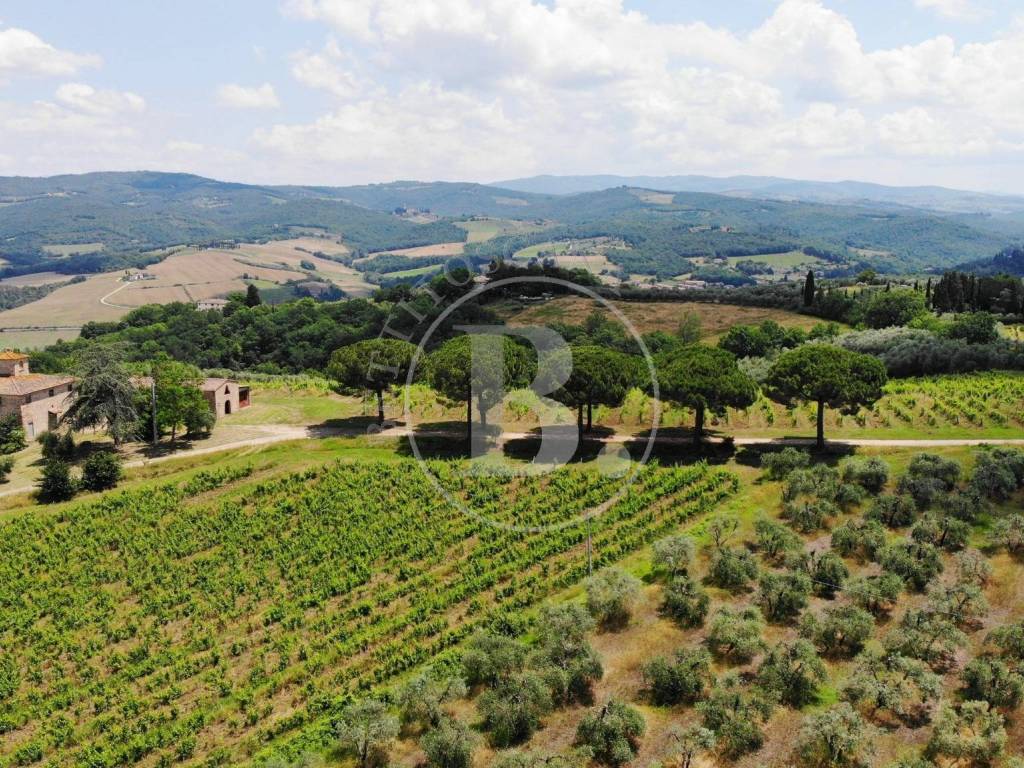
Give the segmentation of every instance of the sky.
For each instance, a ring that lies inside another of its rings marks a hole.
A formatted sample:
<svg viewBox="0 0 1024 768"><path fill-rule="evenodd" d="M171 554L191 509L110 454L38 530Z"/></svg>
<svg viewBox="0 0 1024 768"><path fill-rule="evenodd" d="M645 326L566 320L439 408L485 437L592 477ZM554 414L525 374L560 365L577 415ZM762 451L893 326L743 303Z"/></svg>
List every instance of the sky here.
<svg viewBox="0 0 1024 768"><path fill-rule="evenodd" d="M0 0L0 175L47 175L105 170L173 170L251 183L344 185L402 179L488 181L540 174L754 174L825 180L853 179L900 185L929 184L1024 194L1024 7L1016 0L297 0L104 0Z"/></svg>

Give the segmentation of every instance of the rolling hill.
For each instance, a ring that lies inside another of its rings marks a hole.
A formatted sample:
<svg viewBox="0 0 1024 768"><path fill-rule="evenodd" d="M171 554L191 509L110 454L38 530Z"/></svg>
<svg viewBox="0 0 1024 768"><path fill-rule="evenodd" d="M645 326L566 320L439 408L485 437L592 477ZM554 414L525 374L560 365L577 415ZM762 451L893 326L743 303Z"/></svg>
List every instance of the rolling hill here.
<svg viewBox="0 0 1024 768"><path fill-rule="evenodd" d="M678 192L698 192L742 197L844 204L886 205L917 208L948 213L976 213L1003 214L1024 212L1024 197L992 194L952 189L936 186L899 187L854 181L824 182L798 180L775 177L747 176L717 177L694 175L656 176L628 176L604 175L561 176L543 175L496 182L493 186L524 193L568 195L602 190L617 186L637 187Z"/></svg>

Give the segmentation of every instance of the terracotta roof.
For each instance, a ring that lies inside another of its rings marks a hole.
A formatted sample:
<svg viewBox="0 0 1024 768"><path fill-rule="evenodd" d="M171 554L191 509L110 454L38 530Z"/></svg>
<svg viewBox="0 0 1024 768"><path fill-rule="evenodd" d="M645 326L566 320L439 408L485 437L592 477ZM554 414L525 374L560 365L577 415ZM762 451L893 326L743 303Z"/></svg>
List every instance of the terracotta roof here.
<svg viewBox="0 0 1024 768"><path fill-rule="evenodd" d="M206 378L200 383L199 387L203 392L215 391L225 384L230 383L234 383L234 379L220 378ZM152 378L148 376L138 376L131 379L132 383L137 387L149 387L152 383Z"/></svg>
<svg viewBox="0 0 1024 768"><path fill-rule="evenodd" d="M43 374L26 374L17 376L0 377L0 395L26 395L73 382L74 378L70 376L63 376Z"/></svg>
<svg viewBox="0 0 1024 768"><path fill-rule="evenodd" d="M207 378L202 383L200 387L202 391L207 392L215 391L231 381L231 380L224 378Z"/></svg>
<svg viewBox="0 0 1024 768"><path fill-rule="evenodd" d="M11 350L0 351L0 360L22 360L29 359L27 355Z"/></svg>

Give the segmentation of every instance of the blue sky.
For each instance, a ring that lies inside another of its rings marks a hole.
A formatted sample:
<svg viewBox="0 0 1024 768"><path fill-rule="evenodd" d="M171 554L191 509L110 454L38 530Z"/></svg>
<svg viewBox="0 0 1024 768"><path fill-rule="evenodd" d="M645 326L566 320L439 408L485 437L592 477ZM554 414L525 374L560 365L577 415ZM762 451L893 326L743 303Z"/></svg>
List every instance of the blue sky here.
<svg viewBox="0 0 1024 768"><path fill-rule="evenodd" d="M930 183L984 190L1024 192L1024 21L1014 3L997 0L733 0L716 3L692 0L252 0L89 3L39 0L0 5L0 174L47 175L56 173L144 168L190 171L243 182L346 184L399 178L488 180L540 173L640 173L769 174L821 179L853 178L896 184Z"/></svg>

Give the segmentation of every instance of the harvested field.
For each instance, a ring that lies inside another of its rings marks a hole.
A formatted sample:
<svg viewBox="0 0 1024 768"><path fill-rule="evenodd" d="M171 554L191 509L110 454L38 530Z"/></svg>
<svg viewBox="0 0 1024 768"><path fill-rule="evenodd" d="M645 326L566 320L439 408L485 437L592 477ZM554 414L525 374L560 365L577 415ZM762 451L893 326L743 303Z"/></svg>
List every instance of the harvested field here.
<svg viewBox="0 0 1024 768"><path fill-rule="evenodd" d="M701 319L703 337L716 337L734 325L759 323L765 320L773 320L785 326L809 329L819 322L819 318L776 309L693 302L615 302L617 306L641 333L659 330L671 333L677 330L682 319L688 313L696 313ZM581 324L587 316L601 305L587 298L574 296L558 298L511 313L506 320L513 325L561 323Z"/></svg>

